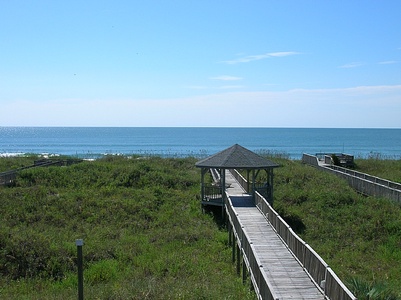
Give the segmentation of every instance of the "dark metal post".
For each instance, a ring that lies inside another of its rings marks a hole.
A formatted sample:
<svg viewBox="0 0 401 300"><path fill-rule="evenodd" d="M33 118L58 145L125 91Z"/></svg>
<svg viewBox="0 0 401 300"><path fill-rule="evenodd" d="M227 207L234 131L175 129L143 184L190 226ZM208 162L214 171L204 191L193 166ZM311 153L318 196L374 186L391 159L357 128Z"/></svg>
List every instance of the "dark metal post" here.
<svg viewBox="0 0 401 300"><path fill-rule="evenodd" d="M82 239L77 239L76 242L77 250L77 254L78 274L78 298L79 300L83 300L84 299L83 288L83 258L82 247L84 243Z"/></svg>

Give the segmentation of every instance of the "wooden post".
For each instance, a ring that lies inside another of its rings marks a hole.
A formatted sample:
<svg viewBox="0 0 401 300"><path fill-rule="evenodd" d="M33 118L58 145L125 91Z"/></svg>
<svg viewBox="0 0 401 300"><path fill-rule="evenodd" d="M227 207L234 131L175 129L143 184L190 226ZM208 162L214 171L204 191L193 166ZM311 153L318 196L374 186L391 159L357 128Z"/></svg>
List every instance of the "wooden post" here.
<svg viewBox="0 0 401 300"><path fill-rule="evenodd" d="M235 262L235 258L236 244L234 233L232 230L232 235L233 239L232 244L232 260L233 264Z"/></svg>
<svg viewBox="0 0 401 300"><path fill-rule="evenodd" d="M205 197L205 186L204 177L207 172L208 169L204 168L202 168L201 171L201 202L203 202Z"/></svg>
<svg viewBox="0 0 401 300"><path fill-rule="evenodd" d="M223 210L224 220L223 218L225 228L227 228L227 226L230 226L229 216L228 213L225 208L226 203L226 199L224 199L223 204Z"/></svg>
<svg viewBox="0 0 401 300"><path fill-rule="evenodd" d="M229 247L230 246L232 245L232 228L231 223L228 223L227 227L228 226L227 230L228 228Z"/></svg>
<svg viewBox="0 0 401 300"><path fill-rule="evenodd" d="M222 168L220 172L221 182L221 188L222 206L222 220L224 220L224 216L225 212L224 208L225 202L225 169Z"/></svg>
<svg viewBox="0 0 401 300"><path fill-rule="evenodd" d="M240 271L241 257L240 258L241 254L241 251L238 245L237 250L237 274L240 275Z"/></svg>
<svg viewBox="0 0 401 300"><path fill-rule="evenodd" d="M242 261L243 267L243 271L242 269L243 275L242 273L243 284L245 284L247 279L247 270L244 258L243 259L243 263Z"/></svg>
<svg viewBox="0 0 401 300"><path fill-rule="evenodd" d="M269 188L268 195L270 199L269 200L272 207L273 207L273 176L274 178L273 173L273 169L270 169L269 172Z"/></svg>
<svg viewBox="0 0 401 300"><path fill-rule="evenodd" d="M260 169L257 169L255 174L255 170L254 172L253 185L254 186L253 193L253 201L256 206L256 198L257 184L256 186L257 182L257 178L260 172Z"/></svg>
<svg viewBox="0 0 401 300"><path fill-rule="evenodd" d="M255 201L255 191L256 187L255 182L256 180L255 171L253 168L252 173L252 193L253 201Z"/></svg>
<svg viewBox="0 0 401 300"><path fill-rule="evenodd" d="M247 183L247 188L246 192L249 193L250 189L250 183L249 185L250 181L250 177L249 179L250 171L251 170L247 169L247 179L246 177Z"/></svg>

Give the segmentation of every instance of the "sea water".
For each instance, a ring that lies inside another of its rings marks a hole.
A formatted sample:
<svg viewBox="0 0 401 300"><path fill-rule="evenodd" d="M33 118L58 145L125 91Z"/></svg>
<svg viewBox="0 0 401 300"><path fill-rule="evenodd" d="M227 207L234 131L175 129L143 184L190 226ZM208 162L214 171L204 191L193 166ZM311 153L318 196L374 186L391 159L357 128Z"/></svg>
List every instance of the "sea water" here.
<svg viewBox="0 0 401 300"><path fill-rule="evenodd" d="M29 153L55 155L67 155L85 158L95 158L109 154L135 155L185 156L206 157L233 145L238 144L256 152L279 154L284 154L293 159L300 159L303 153L315 154L320 153L344 153L365 158L371 156L396 159L401 159L401 129L368 129L296 128L206 128L180 127L174 128L162 127L19 127L0 127L0 156L6 156Z"/></svg>

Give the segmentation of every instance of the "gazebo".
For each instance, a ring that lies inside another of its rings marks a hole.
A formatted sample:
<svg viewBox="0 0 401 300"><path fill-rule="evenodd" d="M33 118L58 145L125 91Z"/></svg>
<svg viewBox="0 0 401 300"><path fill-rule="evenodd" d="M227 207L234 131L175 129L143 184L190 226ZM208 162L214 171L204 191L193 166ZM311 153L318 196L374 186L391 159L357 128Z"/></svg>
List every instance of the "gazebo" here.
<svg viewBox="0 0 401 300"><path fill-rule="evenodd" d="M226 187L227 189L225 174L227 169L236 175L237 180L242 179L240 183L247 193L254 196L256 191L261 193L272 206L273 202L273 169L280 166L279 165L237 144L236 144L224 150L197 162L196 167L201 168L201 197L202 205L209 205L224 206L224 201L223 197ZM261 170L266 171L266 177L264 182L256 182L256 178ZM207 181L205 177L210 172L212 180ZM245 174L246 178L235 171L243 170Z"/></svg>

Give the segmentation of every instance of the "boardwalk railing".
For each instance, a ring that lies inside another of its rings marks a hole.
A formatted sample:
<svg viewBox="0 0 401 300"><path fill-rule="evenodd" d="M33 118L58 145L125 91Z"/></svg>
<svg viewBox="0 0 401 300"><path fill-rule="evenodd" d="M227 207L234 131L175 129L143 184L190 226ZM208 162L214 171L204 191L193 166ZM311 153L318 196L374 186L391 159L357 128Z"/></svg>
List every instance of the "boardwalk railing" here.
<svg viewBox="0 0 401 300"><path fill-rule="evenodd" d="M317 156L315 156L307 154L304 153L302 157L302 162L313 166L319 167L319 160Z"/></svg>
<svg viewBox="0 0 401 300"><path fill-rule="evenodd" d="M255 203L258 208L270 223L286 245L313 280L317 286L321 288L326 296L330 299L347 300L352 300L356 298L335 274L325 261L307 244L301 239L270 205L263 196L256 192L256 196Z"/></svg>
<svg viewBox="0 0 401 300"><path fill-rule="evenodd" d="M401 184L384 179L377 177L364 173L359 172L345 168L337 166L330 166L328 167L332 169L355 177L360 178L386 187L394 189L401 190Z"/></svg>
<svg viewBox="0 0 401 300"><path fill-rule="evenodd" d="M6 171L8 172L4 172L0 173L0 185L8 185L12 183L16 178L16 174L18 174L14 171Z"/></svg>
<svg viewBox="0 0 401 300"><path fill-rule="evenodd" d="M259 192L255 192L255 205L270 223L284 243L307 273L328 299L349 300L356 300L356 298L335 274L334 272L322 258L292 230L290 226L286 223ZM245 263L250 273L251 280L255 288L256 293L260 299L278 299L274 292L270 283L264 275L263 269L257 257L248 237L236 215L227 195L224 196L225 208L231 225L239 247L243 253ZM245 190L247 184L246 180L235 170L230 170L233 175Z"/></svg>
<svg viewBox="0 0 401 300"><path fill-rule="evenodd" d="M260 262L258 258L255 254L256 252L248 236L244 230L243 226L236 216L236 214L231 203L230 202L229 197L225 194L225 209L232 229L239 248L242 252L243 258L244 263L249 271L250 276L255 292L259 299L274 300L279 300L278 296L274 292L272 286L266 277L265 272L263 272L263 267Z"/></svg>
<svg viewBox="0 0 401 300"><path fill-rule="evenodd" d="M24 170L36 167L58 166L67 166L83 161L81 160L72 159L62 160L56 160L54 161L46 159L42 159L34 162L34 164L29 166L23 167L16 169L0 173L0 186L3 185L12 185L15 180L17 176L18 172L20 172Z"/></svg>
<svg viewBox="0 0 401 300"><path fill-rule="evenodd" d="M214 182L216 183L220 182L220 175L219 171L215 168L210 168L210 172L212 176Z"/></svg>
<svg viewBox="0 0 401 300"><path fill-rule="evenodd" d="M246 179L235 169L231 169L229 170L234 177L241 186L245 191L249 192L248 189L248 183Z"/></svg>
<svg viewBox="0 0 401 300"><path fill-rule="evenodd" d="M337 166L329 165L320 165L317 157L307 154L303 154L302 162L313 166L325 171L332 173L346 180L350 186L359 192L366 195L378 197L383 197L394 201L401 204L401 184L390 181L377 177L367 174L355 171L345 168Z"/></svg>

